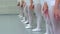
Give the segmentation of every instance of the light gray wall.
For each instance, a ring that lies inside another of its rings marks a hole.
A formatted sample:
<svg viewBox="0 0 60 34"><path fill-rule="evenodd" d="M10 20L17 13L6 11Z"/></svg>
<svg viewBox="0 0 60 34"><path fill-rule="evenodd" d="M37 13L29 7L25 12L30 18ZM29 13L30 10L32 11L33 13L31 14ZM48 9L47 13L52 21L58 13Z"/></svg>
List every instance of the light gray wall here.
<svg viewBox="0 0 60 34"><path fill-rule="evenodd" d="M0 14L18 14L19 12L17 9L17 0L0 0Z"/></svg>

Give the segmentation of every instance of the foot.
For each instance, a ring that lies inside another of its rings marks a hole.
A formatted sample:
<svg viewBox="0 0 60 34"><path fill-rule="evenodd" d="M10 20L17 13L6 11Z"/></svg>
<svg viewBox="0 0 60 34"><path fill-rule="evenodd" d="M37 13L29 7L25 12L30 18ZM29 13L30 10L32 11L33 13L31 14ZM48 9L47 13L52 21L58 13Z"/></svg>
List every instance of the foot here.
<svg viewBox="0 0 60 34"><path fill-rule="evenodd" d="M23 20L24 17L20 15L18 15L21 21L22 20Z"/></svg>
<svg viewBox="0 0 60 34"><path fill-rule="evenodd" d="M26 24L28 25L24 28L31 29L32 27L30 24Z"/></svg>
<svg viewBox="0 0 60 34"><path fill-rule="evenodd" d="M25 18L24 16L21 20L21 22L25 22Z"/></svg>
<svg viewBox="0 0 60 34"><path fill-rule="evenodd" d="M48 33L43 33L46 34Z"/></svg>
<svg viewBox="0 0 60 34"><path fill-rule="evenodd" d="M39 31L41 31L41 28L36 28L31 31L41 32Z"/></svg>
<svg viewBox="0 0 60 34"><path fill-rule="evenodd" d="M18 15L20 19L21 18L24 16Z"/></svg>
<svg viewBox="0 0 60 34"><path fill-rule="evenodd" d="M48 33L43 33L46 34Z"/></svg>
<svg viewBox="0 0 60 34"><path fill-rule="evenodd" d="M28 20L23 23L28 24L29 24Z"/></svg>

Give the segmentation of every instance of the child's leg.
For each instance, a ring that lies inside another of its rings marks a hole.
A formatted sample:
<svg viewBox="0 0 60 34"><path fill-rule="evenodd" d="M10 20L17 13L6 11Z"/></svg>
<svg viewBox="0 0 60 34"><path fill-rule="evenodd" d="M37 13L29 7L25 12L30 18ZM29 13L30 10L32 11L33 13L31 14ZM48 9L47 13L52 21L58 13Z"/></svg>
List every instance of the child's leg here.
<svg viewBox="0 0 60 34"><path fill-rule="evenodd" d="M55 31L54 29L55 34L60 34L60 22L56 21L55 20L54 26L55 24Z"/></svg>
<svg viewBox="0 0 60 34"><path fill-rule="evenodd" d="M19 7L20 12L19 13L19 17L23 17L23 7Z"/></svg>
<svg viewBox="0 0 60 34"><path fill-rule="evenodd" d="M32 26L31 27L32 20L33 10L30 10L28 6L28 18L29 24L26 25L29 25L25 28L31 28Z"/></svg>
<svg viewBox="0 0 60 34"><path fill-rule="evenodd" d="M47 16L46 22L47 20L46 25L46 30L47 34L51 34L51 31L52 29L50 20Z"/></svg>
<svg viewBox="0 0 60 34"><path fill-rule="evenodd" d="M44 14L43 14L45 22L46 22L46 33L44 34L51 34L51 23L48 11L48 8L47 11L46 10Z"/></svg>
<svg viewBox="0 0 60 34"><path fill-rule="evenodd" d="M28 9L26 4L24 8L24 12L25 20L27 20L23 22L25 23L28 23Z"/></svg>
<svg viewBox="0 0 60 34"><path fill-rule="evenodd" d="M50 22L49 17L44 14L43 15L44 19L46 23L46 32L43 34L51 34L50 29Z"/></svg>
<svg viewBox="0 0 60 34"><path fill-rule="evenodd" d="M22 16L21 21L22 22L26 21L25 20L24 12L25 14L24 9L24 7L21 7L21 11L20 11Z"/></svg>
<svg viewBox="0 0 60 34"><path fill-rule="evenodd" d="M60 34L60 22L55 19L54 19L54 13L52 13L53 14L53 17L52 17L53 19L50 20L54 20L52 21L53 22L53 30L54 30L54 34ZM52 9L51 9L52 10ZM54 11L53 12L54 12Z"/></svg>
<svg viewBox="0 0 60 34"><path fill-rule="evenodd" d="M41 31L41 23L42 19L41 10L41 6L42 5L38 4L36 5L35 6L35 11L34 11L36 15L37 21L37 27L31 31Z"/></svg>
<svg viewBox="0 0 60 34"><path fill-rule="evenodd" d="M54 15L53 10L53 6L49 7L49 13L51 24L51 34L56 34L54 32L55 28L54 23Z"/></svg>

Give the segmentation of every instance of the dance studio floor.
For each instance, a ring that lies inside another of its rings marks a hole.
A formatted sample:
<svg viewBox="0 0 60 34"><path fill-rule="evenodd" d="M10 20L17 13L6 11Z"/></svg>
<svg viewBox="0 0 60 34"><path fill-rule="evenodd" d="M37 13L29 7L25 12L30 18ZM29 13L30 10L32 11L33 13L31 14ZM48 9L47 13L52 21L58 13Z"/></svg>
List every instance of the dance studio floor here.
<svg viewBox="0 0 60 34"><path fill-rule="evenodd" d="M44 20L42 20L41 27L42 31L38 32L34 32L30 31L33 29L27 29L25 28L25 24L22 23L22 21L21 23L19 18L18 15L0 15L0 34L44 34L45 30L45 25ZM34 29L36 25L36 24L35 20L37 19L34 19L33 24L34 25L32 25ZM34 16L34 18L35 18L35 17Z"/></svg>

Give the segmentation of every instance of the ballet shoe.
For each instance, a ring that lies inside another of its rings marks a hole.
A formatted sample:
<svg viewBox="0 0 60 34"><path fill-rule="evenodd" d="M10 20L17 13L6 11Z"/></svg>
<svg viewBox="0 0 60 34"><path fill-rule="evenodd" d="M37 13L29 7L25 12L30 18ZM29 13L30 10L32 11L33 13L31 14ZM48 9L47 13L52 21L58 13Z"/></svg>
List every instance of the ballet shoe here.
<svg viewBox="0 0 60 34"><path fill-rule="evenodd" d="M24 17L20 15L18 15L21 21L22 20L23 20Z"/></svg>
<svg viewBox="0 0 60 34"><path fill-rule="evenodd" d="M43 33L46 34L48 33Z"/></svg>
<svg viewBox="0 0 60 34"><path fill-rule="evenodd" d="M24 16L18 15L20 19L21 18Z"/></svg>
<svg viewBox="0 0 60 34"><path fill-rule="evenodd" d="M23 22L26 24L29 24L28 20Z"/></svg>
<svg viewBox="0 0 60 34"><path fill-rule="evenodd" d="M42 30L40 28L36 28L31 30L34 32L40 32Z"/></svg>
<svg viewBox="0 0 60 34"><path fill-rule="evenodd" d="M28 29L31 29L33 27L29 24L26 24L28 25L24 28Z"/></svg>
<svg viewBox="0 0 60 34"><path fill-rule="evenodd" d="M25 17L24 16L21 20L21 22L24 22L25 21Z"/></svg>

